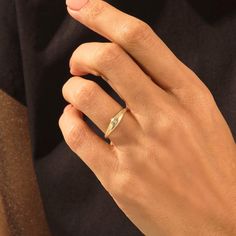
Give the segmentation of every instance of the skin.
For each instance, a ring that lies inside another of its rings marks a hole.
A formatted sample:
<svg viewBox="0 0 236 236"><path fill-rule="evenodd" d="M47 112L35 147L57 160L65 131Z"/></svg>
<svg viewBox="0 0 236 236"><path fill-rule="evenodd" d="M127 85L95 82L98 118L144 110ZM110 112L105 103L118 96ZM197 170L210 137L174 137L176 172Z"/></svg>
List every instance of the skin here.
<svg viewBox="0 0 236 236"><path fill-rule="evenodd" d="M73 76L67 81L62 90L64 98L70 103L65 109L59 120L59 124L66 142L70 147L87 165L95 174L101 183L128 218L146 235L154 236L159 235L236 235L235 221L236 217L236 146L231 132L226 122L218 108L211 93L194 72L184 65L168 48L147 24L116 9L104 1L96 0L90 0L80 10L74 9L72 1L67 1L68 11L70 15L81 23L110 40L108 43L91 42L80 45L74 52L70 60L70 69ZM82 119L84 113L105 133L110 120L122 107L94 82L83 79L81 75L93 74L101 77L109 83L125 102L129 110L125 114L120 124L109 136L110 143L106 142L95 134Z"/></svg>

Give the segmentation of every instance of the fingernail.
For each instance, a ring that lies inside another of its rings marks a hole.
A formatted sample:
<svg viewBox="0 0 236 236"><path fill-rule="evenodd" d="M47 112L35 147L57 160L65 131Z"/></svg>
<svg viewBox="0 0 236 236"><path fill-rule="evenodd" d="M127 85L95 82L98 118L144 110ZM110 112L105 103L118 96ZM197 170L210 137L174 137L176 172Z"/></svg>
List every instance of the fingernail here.
<svg viewBox="0 0 236 236"><path fill-rule="evenodd" d="M70 9L78 11L79 10L90 0L66 0L66 4Z"/></svg>

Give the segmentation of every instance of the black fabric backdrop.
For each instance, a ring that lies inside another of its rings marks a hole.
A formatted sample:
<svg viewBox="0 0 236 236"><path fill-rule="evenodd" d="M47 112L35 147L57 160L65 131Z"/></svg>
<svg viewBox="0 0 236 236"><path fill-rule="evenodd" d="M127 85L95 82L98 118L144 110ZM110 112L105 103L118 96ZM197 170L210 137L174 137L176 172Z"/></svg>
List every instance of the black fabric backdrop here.
<svg viewBox="0 0 236 236"><path fill-rule="evenodd" d="M61 95L61 89L63 85L70 76L68 62L73 50L82 43L90 41L106 41L106 40L73 20L67 13L64 0L0 0L0 88L27 106L30 124L30 129L34 162L48 221L53 234L58 236L93 235L99 236L112 235L142 235L117 206L87 166L73 154L63 140L58 124L59 117L66 104ZM195 0L128 0L124 1L114 0L111 3L119 8L148 22L179 58L195 71L212 92L218 105L236 138L236 33L236 9L234 0ZM111 88L100 78L88 76L85 78L97 81L105 90L119 102L121 101ZM102 135L87 118L86 120L97 132Z"/></svg>

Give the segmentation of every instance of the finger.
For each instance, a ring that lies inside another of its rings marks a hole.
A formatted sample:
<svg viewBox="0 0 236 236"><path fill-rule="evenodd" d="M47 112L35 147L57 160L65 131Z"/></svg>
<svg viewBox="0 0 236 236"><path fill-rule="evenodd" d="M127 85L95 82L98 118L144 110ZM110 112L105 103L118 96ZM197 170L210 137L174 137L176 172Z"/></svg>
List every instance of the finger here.
<svg viewBox="0 0 236 236"><path fill-rule="evenodd" d="M142 67L147 74L160 86L164 89L175 92L180 88L189 88L195 81L199 81L196 76L191 76L191 80L185 75L191 73L189 69L181 63L169 49L148 25L142 21L134 17L120 11L104 1L98 0L90 0L79 10L78 10L80 6L76 5L79 1L75 0L67 0L68 11L70 15L91 29L112 41L118 44L126 50ZM82 1L80 5L82 6Z"/></svg>
<svg viewBox="0 0 236 236"><path fill-rule="evenodd" d="M77 77L73 77L64 84L62 91L64 98L76 108L82 112L86 115L105 133L111 118L121 110L122 108L119 103L118 103L112 98L96 83L92 81ZM137 125L135 120L130 114L130 112L126 112L121 122L115 130L110 134L109 138L117 145L126 137L132 138L130 134L133 133L133 130L137 130Z"/></svg>
<svg viewBox="0 0 236 236"><path fill-rule="evenodd" d="M94 133L82 119L82 114L71 105L68 105L65 109L62 115L59 120L59 125L63 135L66 142L69 146L85 163L96 175L101 182L105 185L108 185L107 180L109 180L111 175L113 172L116 165L116 157L112 150L112 146L108 144Z"/></svg>
<svg viewBox="0 0 236 236"><path fill-rule="evenodd" d="M108 82L117 92L131 110L144 112L149 104L158 96L160 106L165 103L168 95L164 90L154 84L150 79L119 45L112 43L85 43L78 47L73 54L70 61L71 73L79 76L88 73L96 75L102 75L103 79L105 77Z"/></svg>

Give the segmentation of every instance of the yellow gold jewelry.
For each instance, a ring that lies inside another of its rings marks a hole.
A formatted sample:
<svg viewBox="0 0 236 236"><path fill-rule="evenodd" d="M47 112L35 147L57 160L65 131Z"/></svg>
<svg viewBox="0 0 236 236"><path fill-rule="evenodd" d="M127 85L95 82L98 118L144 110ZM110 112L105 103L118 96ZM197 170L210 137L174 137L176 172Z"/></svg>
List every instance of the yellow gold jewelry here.
<svg viewBox="0 0 236 236"><path fill-rule="evenodd" d="M107 129L105 133L105 138L106 138L114 131L121 121L125 113L128 109L127 107L125 108L124 108L120 111L113 117L111 119Z"/></svg>

